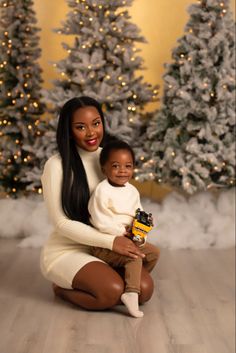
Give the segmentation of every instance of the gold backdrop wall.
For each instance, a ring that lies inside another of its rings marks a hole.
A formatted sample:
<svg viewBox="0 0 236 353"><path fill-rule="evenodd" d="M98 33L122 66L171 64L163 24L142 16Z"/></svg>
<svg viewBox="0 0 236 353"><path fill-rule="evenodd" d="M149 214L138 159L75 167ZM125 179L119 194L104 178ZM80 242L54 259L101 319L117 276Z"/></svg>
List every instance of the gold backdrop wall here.
<svg viewBox="0 0 236 353"><path fill-rule="evenodd" d="M133 22L139 26L148 43L139 45L142 50L140 54L143 58L146 69L142 74L147 82L160 85L159 98L162 94L162 76L164 72L163 63L170 61L172 48L176 46L177 39L183 35L184 26L188 20L189 16L187 12L187 7L195 0L134 0L133 5L129 10ZM61 43L63 40L68 42L70 36L63 36L52 32L52 29L60 26L61 21L65 19L68 9L66 0L35 0L35 9L37 13L38 25L42 28L41 37L42 56L40 62L43 72L44 86L49 89L52 85L52 79L57 78L57 73L50 62L59 60L66 56L66 52L62 49ZM235 0L231 0L231 7L235 15Z"/></svg>
<svg viewBox="0 0 236 353"><path fill-rule="evenodd" d="M140 45L141 50L140 54L143 58L146 69L142 74L147 82L160 85L159 97L161 98L162 92L162 76L164 72L163 64L170 61L172 48L176 46L177 39L183 35L184 27L189 17L187 11L187 7L195 0L134 0L133 5L129 10L133 22L137 24L148 43ZM68 55L62 48L61 43L63 41L68 42L69 38L52 32L53 28L60 27L60 22L64 20L68 10L67 4L66 0L35 0L35 9L37 13L38 21L38 25L42 28L41 37L42 56L40 60L40 64L43 70L44 87L48 88L52 87L52 80L57 77L57 73L50 62L57 61ZM160 186L153 182L146 182L141 184L134 182L143 196L148 196L160 201L171 190L164 185ZM148 111L157 107L157 103L148 105ZM231 0L231 6L235 16L235 0Z"/></svg>

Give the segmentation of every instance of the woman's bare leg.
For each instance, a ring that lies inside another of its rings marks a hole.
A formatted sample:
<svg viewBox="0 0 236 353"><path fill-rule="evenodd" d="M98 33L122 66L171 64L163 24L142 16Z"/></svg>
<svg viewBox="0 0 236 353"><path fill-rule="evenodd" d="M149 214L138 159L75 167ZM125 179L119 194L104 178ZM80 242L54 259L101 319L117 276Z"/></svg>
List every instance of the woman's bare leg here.
<svg viewBox="0 0 236 353"><path fill-rule="evenodd" d="M54 290L55 294L68 301L78 306L91 310L101 310L113 307L115 305L119 302L121 294L124 292L124 282L117 272L108 265L97 261L86 264L75 276L72 283L73 290L64 289L54 285Z"/></svg>
<svg viewBox="0 0 236 353"><path fill-rule="evenodd" d="M108 265L98 261L94 261L84 266L75 276L72 285L74 289L72 290L62 288L58 286L54 285L53 289L55 294L63 299L83 308L90 310L100 310L112 307L117 304L122 304L120 298L124 291L123 269L118 269L114 270ZM139 303L143 304L151 298L154 290L154 286L152 278L146 269L143 266L142 270L140 287L141 291L139 297Z"/></svg>

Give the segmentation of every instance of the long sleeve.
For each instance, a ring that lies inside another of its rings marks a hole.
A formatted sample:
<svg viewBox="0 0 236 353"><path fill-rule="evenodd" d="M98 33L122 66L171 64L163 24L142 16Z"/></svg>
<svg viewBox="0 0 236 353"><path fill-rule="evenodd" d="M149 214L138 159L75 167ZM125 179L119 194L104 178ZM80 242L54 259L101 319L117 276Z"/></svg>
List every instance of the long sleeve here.
<svg viewBox="0 0 236 353"><path fill-rule="evenodd" d="M61 196L62 174L61 160L60 160L59 156L53 156L47 161L45 165L44 170L42 177L43 193L46 204L49 214L51 220L55 228L55 231L61 235L70 239L77 243L82 244L107 248L112 250L113 242L115 237L108 233L104 234L92 227L77 221L73 221L67 218L63 211L61 204Z"/></svg>

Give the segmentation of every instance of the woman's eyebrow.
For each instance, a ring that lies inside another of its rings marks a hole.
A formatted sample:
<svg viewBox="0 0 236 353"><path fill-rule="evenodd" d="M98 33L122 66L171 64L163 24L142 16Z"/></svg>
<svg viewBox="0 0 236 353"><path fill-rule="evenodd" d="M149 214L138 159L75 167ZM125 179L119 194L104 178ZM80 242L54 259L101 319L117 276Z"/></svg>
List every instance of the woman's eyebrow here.
<svg viewBox="0 0 236 353"><path fill-rule="evenodd" d="M86 125L86 123L77 121L72 124L75 124ZM101 119L102 118L98 116L98 117L93 119L92 122L93 122L99 119L100 121Z"/></svg>
<svg viewBox="0 0 236 353"><path fill-rule="evenodd" d="M76 124L85 125L85 123L79 122L73 122L74 126Z"/></svg>

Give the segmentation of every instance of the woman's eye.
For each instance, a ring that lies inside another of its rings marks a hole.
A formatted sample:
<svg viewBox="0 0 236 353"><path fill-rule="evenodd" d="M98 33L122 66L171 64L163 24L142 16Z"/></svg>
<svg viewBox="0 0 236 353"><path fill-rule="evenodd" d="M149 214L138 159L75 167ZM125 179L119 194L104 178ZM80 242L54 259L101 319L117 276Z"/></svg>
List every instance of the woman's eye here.
<svg viewBox="0 0 236 353"><path fill-rule="evenodd" d="M131 169L132 169L132 165L126 165L126 168Z"/></svg>
<svg viewBox="0 0 236 353"><path fill-rule="evenodd" d="M101 123L101 121L96 121L94 124L94 126L99 126Z"/></svg>
<svg viewBox="0 0 236 353"><path fill-rule="evenodd" d="M84 130L86 128L83 126L78 126L80 125L76 126L76 129L79 130Z"/></svg>
<svg viewBox="0 0 236 353"><path fill-rule="evenodd" d="M115 164L111 166L115 169L118 169L119 167L119 165Z"/></svg>

